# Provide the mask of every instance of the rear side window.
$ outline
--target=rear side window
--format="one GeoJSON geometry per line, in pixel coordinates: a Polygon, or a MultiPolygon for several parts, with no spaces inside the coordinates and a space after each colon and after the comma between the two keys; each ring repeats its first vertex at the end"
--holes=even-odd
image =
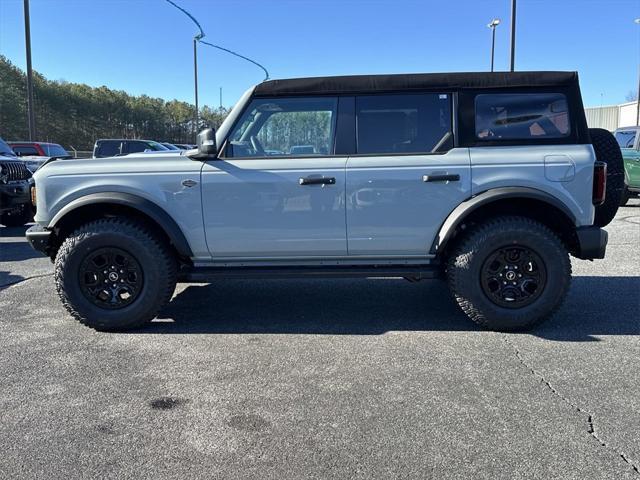
{"type": "Polygon", "coordinates": [[[40,155],[36,148],[32,146],[16,146],[12,148],[16,154],[20,156],[38,156],[40,155]]]}
{"type": "Polygon", "coordinates": [[[68,156],[69,154],[64,148],[57,144],[45,144],[41,146],[45,152],[46,156],[68,156]]]}
{"type": "Polygon", "coordinates": [[[105,141],[99,143],[96,153],[96,157],[106,157],[115,156],[121,154],[120,149],[121,141],[105,141]]]}
{"type": "Polygon", "coordinates": [[[450,94],[427,93],[425,94],[409,94],[360,96],[356,98],[357,154],[397,154],[445,152],[453,147],[451,108],[451,98],[450,94]]]}
{"type": "Polygon", "coordinates": [[[535,93],[531,94],[481,94],[476,96],[475,105],[475,133],[477,138],[481,140],[516,140],[564,138],[570,134],[570,123],[567,100],[565,95],[557,93],[535,93]]]}

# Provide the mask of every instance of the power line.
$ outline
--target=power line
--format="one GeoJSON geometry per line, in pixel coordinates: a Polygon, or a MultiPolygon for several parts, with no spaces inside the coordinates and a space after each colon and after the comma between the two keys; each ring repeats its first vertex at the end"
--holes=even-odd
{"type": "Polygon", "coordinates": [[[208,42],[203,40],[199,40],[200,43],[204,44],[231,54],[235,56],[245,60],[257,66],[263,70],[265,74],[264,81],[269,80],[269,73],[265,67],[259,63],[249,58],[238,53],[228,49],[208,42]]]}
{"type": "Polygon", "coordinates": [[[169,4],[178,9],[190,18],[201,32],[194,37],[195,40],[210,47],[215,48],[245,60],[257,66],[263,70],[265,74],[264,81],[269,80],[269,72],[263,65],[252,59],[224,47],[202,40],[206,35],[202,27],[196,18],[186,10],[171,0],[166,0],[169,4]]]}
{"type": "Polygon", "coordinates": [[[200,39],[205,37],[205,34],[200,24],[195,17],[186,10],[170,0],[166,0],[167,2],[184,13],[186,15],[193,21],[200,31],[200,32],[195,38],[199,40],[200,39]]]}

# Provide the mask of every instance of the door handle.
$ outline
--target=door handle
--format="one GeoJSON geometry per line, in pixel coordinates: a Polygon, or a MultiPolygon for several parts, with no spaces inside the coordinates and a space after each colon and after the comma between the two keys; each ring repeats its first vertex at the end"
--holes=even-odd
{"type": "Polygon", "coordinates": [[[336,183],[336,179],[333,177],[303,177],[299,179],[299,185],[332,185],[336,183]]]}
{"type": "Polygon", "coordinates": [[[422,179],[424,183],[425,182],[439,182],[456,181],[460,181],[460,174],[437,174],[435,175],[423,175],[422,179]]]}

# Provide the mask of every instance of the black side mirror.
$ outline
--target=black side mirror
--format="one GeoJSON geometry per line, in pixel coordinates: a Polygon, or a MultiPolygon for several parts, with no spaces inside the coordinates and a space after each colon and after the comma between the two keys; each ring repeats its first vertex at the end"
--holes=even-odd
{"type": "Polygon", "coordinates": [[[218,152],[216,143],[215,130],[212,128],[206,128],[197,135],[197,148],[186,153],[191,158],[201,160],[211,158],[216,156],[218,152]]]}

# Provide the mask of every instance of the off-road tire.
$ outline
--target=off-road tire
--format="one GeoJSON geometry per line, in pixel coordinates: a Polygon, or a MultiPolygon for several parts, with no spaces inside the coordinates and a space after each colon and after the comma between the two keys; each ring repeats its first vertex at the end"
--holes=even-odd
{"type": "Polygon", "coordinates": [[[623,190],[620,202],[620,206],[625,206],[628,202],[631,197],[631,194],[626,185],[625,185],[623,189],[623,190]]]}
{"type": "Polygon", "coordinates": [[[141,327],[155,317],[162,307],[166,305],[172,296],[175,289],[177,276],[177,261],[169,246],[149,228],[135,221],[124,218],[111,218],[97,220],[83,225],[66,238],[59,249],[55,259],[54,276],[57,292],[64,306],[74,318],[84,325],[99,331],[119,331],[141,327]],[[82,292],[79,277],[81,265],[86,256],[98,249],[107,247],[118,248],[127,252],[137,261],[143,271],[143,283],[139,294],[132,303],[120,309],[110,310],[95,305],[88,300],[82,292]]]}
{"type": "Polygon", "coordinates": [[[487,329],[506,332],[526,330],[535,326],[552,316],[561,305],[569,289],[571,280],[571,265],[567,250],[557,235],[544,225],[525,217],[506,216],[496,218],[479,225],[462,237],[448,259],[446,271],[450,290],[457,304],[470,319],[487,329]],[[542,259],[547,271],[547,280],[541,294],[531,304],[518,308],[508,308],[499,306],[490,299],[481,286],[481,270],[486,259],[498,249],[515,245],[524,247],[533,251],[542,259]]]}
{"type": "Polygon", "coordinates": [[[604,227],[612,221],[620,205],[623,193],[624,185],[624,164],[622,154],[619,146],[612,133],[604,129],[590,128],[589,132],[597,160],[607,164],[606,198],[603,204],[595,207],[595,216],[594,225],[604,227]]]}
{"type": "Polygon", "coordinates": [[[23,205],[18,212],[7,213],[0,215],[0,224],[4,225],[7,227],[17,227],[22,226],[29,223],[33,220],[33,214],[32,210],[29,205],[23,205]]]}

